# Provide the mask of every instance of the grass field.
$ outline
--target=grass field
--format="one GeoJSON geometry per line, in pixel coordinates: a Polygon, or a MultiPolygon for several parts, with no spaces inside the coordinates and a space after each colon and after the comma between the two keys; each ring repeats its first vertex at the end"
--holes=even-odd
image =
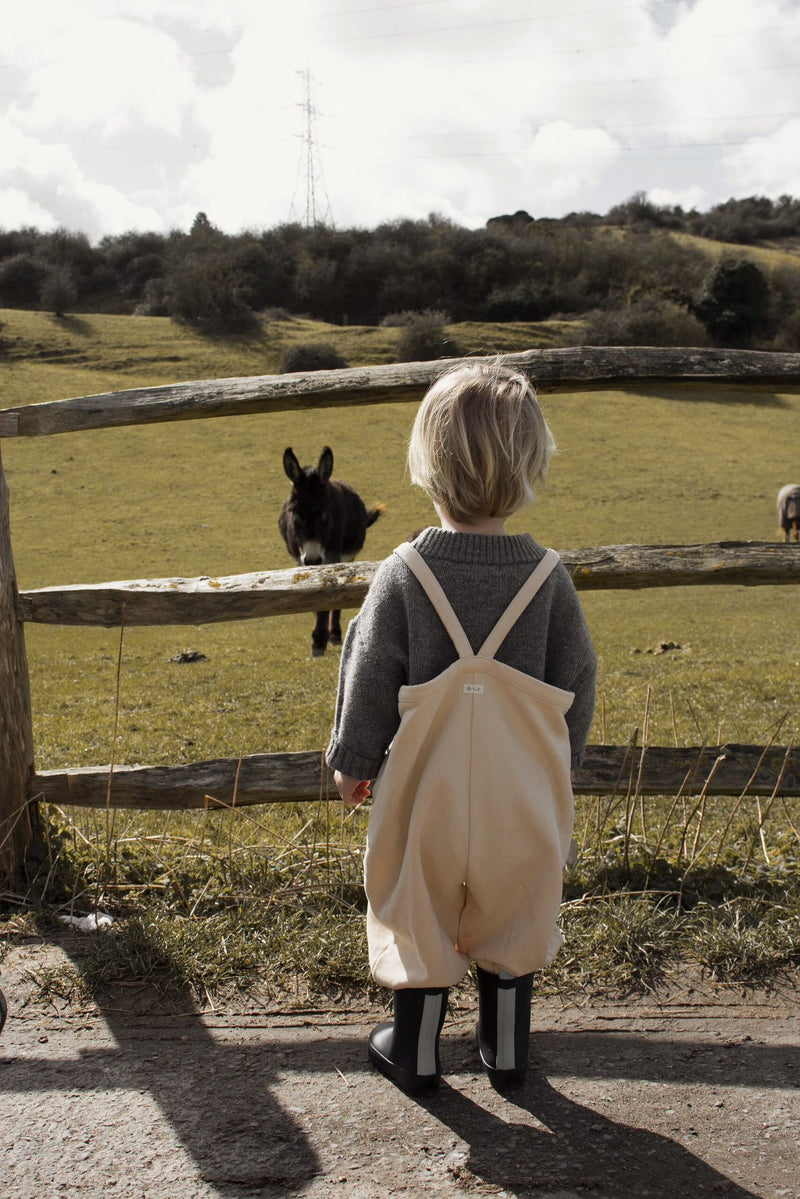
{"type": "Polygon", "coordinates": [[[671,232],[670,236],[681,244],[695,247],[713,259],[729,258],[750,259],[763,268],[796,267],[800,256],[800,245],[797,239],[781,239],[773,243],[766,243],[755,245],[747,245],[717,241],[687,233],[671,232]]]}
{"type": "MultiPolygon", "coordinates": [[[[280,463],[286,444],[306,463],[331,444],[336,474],[355,485],[367,503],[385,502],[387,513],[370,531],[362,558],[379,559],[432,516],[424,495],[408,486],[403,459],[414,406],[385,404],[362,408],[230,418],[3,442],[2,454],[11,492],[12,531],[19,587],[174,575],[225,574],[289,566],[275,520],[289,488],[280,463]]],[[[37,768],[116,763],[173,763],[244,753],[323,748],[327,739],[335,697],[337,654],[310,660],[310,616],[190,628],[128,629],[122,642],[119,709],[115,708],[119,633],[26,625],[33,695],[37,768]],[[185,666],[169,660],[186,647],[201,650],[208,660],[185,666]]],[[[542,397],[560,452],[538,505],[509,523],[553,547],[778,539],[773,503],[779,486],[800,476],[796,450],[800,398],[796,393],[678,386],[542,397]]],[[[777,732],[783,744],[800,728],[800,656],[794,588],[708,587],[583,595],[600,658],[598,711],[592,741],[625,742],[648,708],[650,744],[726,740],[763,743],[777,732]],[[670,653],[649,653],[663,640],[682,647],[670,653]]],[[[169,893],[185,918],[203,913],[209,921],[203,980],[220,983],[209,966],[215,921],[230,920],[230,902],[285,903],[280,927],[299,921],[282,959],[286,971],[314,958],[300,928],[315,888],[357,914],[362,813],[342,827],[339,812],[323,804],[318,812],[250,812],[235,836],[206,816],[115,817],[113,878],[100,850],[111,846],[101,817],[88,817],[77,834],[71,812],[53,822],[64,873],[61,892],[122,904],[144,888],[127,930],[138,928],[146,892],[151,929],[173,927],[165,899],[169,893]],[[280,849],[280,866],[267,865],[263,838],[280,849]]],[[[0,359],[1,407],[180,380],[274,372],[282,349],[294,341],[331,340],[351,365],[391,361],[397,329],[339,329],[299,320],[266,325],[262,337],[212,342],[160,318],[89,316],[61,322],[43,314],[3,311],[6,356],[0,359]]],[[[456,327],[451,331],[468,350],[506,350],[558,344],[558,325],[456,327]]],[[[319,981],[351,977],[341,964],[360,954],[360,927],[321,906],[318,913],[338,966],[319,964],[319,981]]],[[[587,849],[574,881],[574,895],[599,889],[596,811],[589,800],[581,812],[587,849]]],[[[792,872],[797,862],[796,818],[788,811],[775,829],[772,853],[792,872]]],[[[732,863],[752,837],[752,811],[740,809],[726,835],[732,863]]],[[[797,960],[796,926],[781,960],[797,960]]],[[[262,950],[274,964],[276,949],[265,933],[262,950]]],[[[580,923],[587,911],[579,906],[568,917],[580,923]]],[[[648,916],[670,920],[657,903],[648,916]]],[[[635,848],[626,833],[627,866],[635,848]]],[[[664,851],[673,842],[673,828],[662,839],[664,851]]],[[[648,827],[659,827],[656,803],[648,827]]],[[[582,935],[595,936],[595,916],[582,935]]]]}

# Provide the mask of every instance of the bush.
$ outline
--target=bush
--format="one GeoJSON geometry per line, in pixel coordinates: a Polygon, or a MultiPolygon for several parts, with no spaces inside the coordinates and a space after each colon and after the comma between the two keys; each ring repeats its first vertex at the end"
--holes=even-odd
{"type": "Polygon", "coordinates": [[[3,304],[10,307],[36,304],[40,298],[41,290],[47,275],[47,267],[41,260],[28,253],[19,253],[5,259],[0,265],[0,296],[3,304]]]}
{"type": "Polygon", "coordinates": [[[71,272],[68,267],[58,266],[50,269],[47,274],[42,285],[40,299],[42,308],[58,317],[63,317],[66,313],[67,309],[74,306],[77,300],[78,292],[71,272]]]}
{"type": "Polygon", "coordinates": [[[774,332],[774,315],[772,311],[770,286],[767,278],[757,264],[747,259],[737,260],[723,259],[709,274],[703,294],[695,307],[695,312],[718,345],[745,347],[774,332]]]}
{"type": "Polygon", "coordinates": [[[486,320],[499,322],[532,321],[541,321],[547,319],[556,308],[556,298],[550,288],[545,286],[538,289],[528,281],[510,286],[493,289],[487,299],[484,314],[486,320]]]}
{"type": "Polygon", "coordinates": [[[708,344],[708,336],[701,322],[682,306],[670,300],[652,295],[643,297],[623,308],[608,311],[596,310],[590,314],[579,335],[579,340],[586,345],[703,346],[708,344]]]}
{"type": "Polygon", "coordinates": [[[159,278],[151,278],[145,283],[140,301],[134,310],[134,314],[140,316],[165,316],[169,315],[163,279],[159,278]]]}
{"type": "Polygon", "coordinates": [[[253,332],[259,325],[257,317],[244,298],[245,283],[223,257],[212,253],[189,254],[165,280],[165,306],[173,320],[191,325],[206,333],[216,334],[253,332]]]}
{"type": "Polygon", "coordinates": [[[430,361],[448,357],[458,357],[463,353],[458,342],[446,336],[445,331],[446,314],[431,309],[418,312],[407,313],[398,342],[396,361],[403,362],[430,361]]]}
{"type": "Polygon", "coordinates": [[[317,343],[302,343],[291,346],[284,351],[281,358],[280,373],[289,373],[346,368],[347,364],[335,348],[329,343],[319,342],[317,343]]]}
{"type": "Polygon", "coordinates": [[[783,322],[775,339],[775,349],[787,352],[800,352],[800,308],[789,315],[783,322]]]}

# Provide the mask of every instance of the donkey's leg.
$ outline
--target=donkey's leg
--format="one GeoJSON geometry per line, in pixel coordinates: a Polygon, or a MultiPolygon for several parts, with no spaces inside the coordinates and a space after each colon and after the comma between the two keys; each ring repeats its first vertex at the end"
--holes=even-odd
{"type": "MultiPolygon", "coordinates": [[[[331,645],[340,646],[342,642],[341,621],[341,615],[340,610],[332,610],[330,614],[330,628],[329,639],[331,645]]],[[[353,553],[346,553],[330,551],[326,558],[326,563],[352,562],[355,556],[353,553]]]]}
{"type": "Polygon", "coordinates": [[[323,656],[328,642],[329,636],[328,630],[329,614],[326,610],[315,614],[315,624],[312,633],[312,657],[318,657],[323,656]]]}

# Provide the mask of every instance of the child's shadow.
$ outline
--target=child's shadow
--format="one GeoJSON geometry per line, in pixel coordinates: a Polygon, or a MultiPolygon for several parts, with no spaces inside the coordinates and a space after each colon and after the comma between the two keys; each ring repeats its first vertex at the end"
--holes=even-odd
{"type": "Polygon", "coordinates": [[[620,1196],[646,1196],[650,1199],[672,1199],[681,1195],[696,1197],[724,1194],[727,1199],[758,1199],[753,1193],[741,1187],[668,1137],[613,1121],[571,1100],[553,1087],[539,1070],[530,1071],[524,1086],[506,1096],[509,1107],[508,1122],[474,1103],[471,1099],[443,1083],[436,1097],[425,1103],[426,1109],[469,1146],[469,1156],[463,1165],[450,1165],[451,1172],[463,1184],[469,1185],[469,1175],[516,1195],[542,1191],[565,1191],[616,1199],[620,1196]],[[544,1128],[513,1122],[513,1105],[531,1114],[544,1128]]]}

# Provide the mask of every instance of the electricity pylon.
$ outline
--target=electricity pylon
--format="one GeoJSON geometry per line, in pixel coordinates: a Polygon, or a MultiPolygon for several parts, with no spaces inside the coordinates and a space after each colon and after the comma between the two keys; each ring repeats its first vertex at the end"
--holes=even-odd
{"type": "MultiPolygon", "coordinates": [[[[309,68],[298,72],[303,81],[303,100],[299,106],[303,111],[303,132],[297,135],[303,144],[298,172],[302,177],[305,206],[303,221],[306,228],[315,229],[322,226],[333,227],[332,212],[325,185],[316,136],[316,119],[319,114],[313,102],[312,93],[313,79],[309,68]]],[[[290,220],[297,218],[296,189],[290,208],[290,220]]]]}

